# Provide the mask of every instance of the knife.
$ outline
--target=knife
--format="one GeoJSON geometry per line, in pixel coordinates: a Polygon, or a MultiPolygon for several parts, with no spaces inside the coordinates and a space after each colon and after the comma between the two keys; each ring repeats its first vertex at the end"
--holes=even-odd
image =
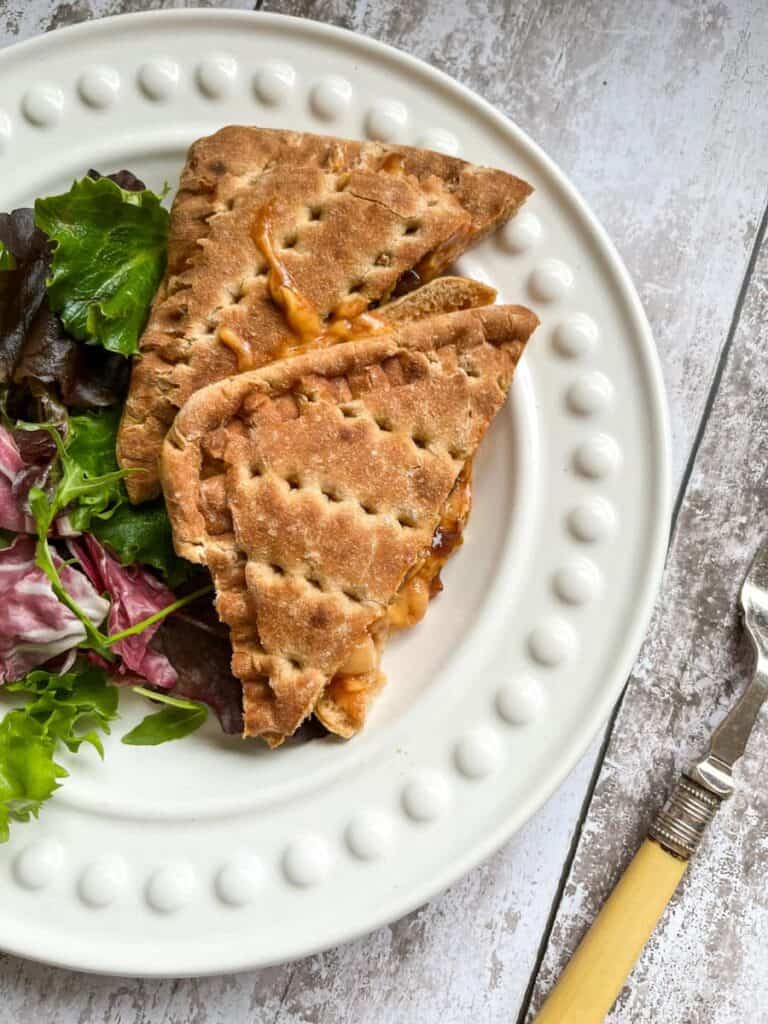
{"type": "Polygon", "coordinates": [[[534,1024],[599,1024],[605,1019],[646,943],[667,906],[718,807],[734,792],[733,767],[743,754],[760,709],[768,693],[768,542],[764,542],[752,562],[739,594],[744,626],[752,642],[755,669],[750,683],[739,700],[712,735],[707,755],[685,771],[663,808],[650,827],[645,840],[582,941],[542,1008],[534,1024]]]}

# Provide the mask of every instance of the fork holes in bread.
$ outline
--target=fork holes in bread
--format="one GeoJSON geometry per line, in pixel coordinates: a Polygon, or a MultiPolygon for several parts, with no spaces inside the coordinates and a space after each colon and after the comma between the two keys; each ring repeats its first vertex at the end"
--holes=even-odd
{"type": "Polygon", "coordinates": [[[406,224],[403,233],[406,236],[417,234],[421,226],[420,222],[416,221],[411,221],[406,224]]]}
{"type": "Polygon", "coordinates": [[[322,219],[323,212],[322,207],[318,206],[310,206],[308,209],[308,220],[312,222],[318,221],[322,219]]]}
{"type": "Polygon", "coordinates": [[[203,458],[200,471],[200,479],[204,481],[225,474],[227,470],[227,464],[222,460],[206,454],[203,458]]]}
{"type": "Polygon", "coordinates": [[[280,576],[285,575],[285,571],[283,567],[278,564],[274,563],[270,565],[270,568],[275,575],[280,576]]]}

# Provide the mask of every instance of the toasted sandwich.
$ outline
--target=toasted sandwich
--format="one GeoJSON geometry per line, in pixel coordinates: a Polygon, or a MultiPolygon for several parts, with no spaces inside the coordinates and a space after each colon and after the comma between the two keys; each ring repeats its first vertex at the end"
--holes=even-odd
{"type": "Polygon", "coordinates": [[[244,733],[278,746],[313,712],[333,732],[348,738],[362,726],[371,698],[383,683],[379,656],[390,630],[415,622],[424,611],[442,563],[459,541],[468,505],[469,469],[474,452],[506,397],[518,359],[538,320],[524,307],[492,305],[388,324],[370,336],[308,351],[210,385],[194,393],[176,417],[163,445],[160,472],[178,554],[209,567],[215,584],[217,611],[232,635],[234,673],[243,683],[244,733]]]}

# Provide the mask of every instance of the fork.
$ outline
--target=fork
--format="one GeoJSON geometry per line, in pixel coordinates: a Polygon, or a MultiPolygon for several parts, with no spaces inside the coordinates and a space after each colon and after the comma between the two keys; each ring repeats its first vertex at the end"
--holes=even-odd
{"type": "Polygon", "coordinates": [[[762,704],[768,694],[768,544],[766,540],[753,559],[739,594],[744,626],[752,642],[754,665],[753,678],[741,697],[712,735],[707,755],[684,772],[668,800],[648,830],[647,837],[590,928],[537,1016],[535,1024],[599,1024],[610,1010],[642,950],[668,904],[718,807],[734,792],[733,766],[742,756],[762,704]]]}

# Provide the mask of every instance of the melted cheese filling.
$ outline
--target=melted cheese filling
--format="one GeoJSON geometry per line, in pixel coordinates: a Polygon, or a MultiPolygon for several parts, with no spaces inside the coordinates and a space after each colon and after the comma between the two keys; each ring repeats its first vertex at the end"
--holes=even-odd
{"type": "MultiPolygon", "coordinates": [[[[288,268],[280,257],[274,236],[274,211],[270,203],[258,212],[252,230],[252,236],[268,267],[267,286],[270,297],[283,313],[291,335],[277,351],[274,357],[279,358],[308,350],[379,333],[389,328],[386,323],[368,312],[368,301],[364,296],[356,294],[350,295],[339,303],[330,320],[323,318],[312,302],[301,292],[288,268]]],[[[231,328],[219,328],[218,339],[234,352],[238,359],[238,371],[253,368],[253,355],[247,342],[239,338],[231,328]]]]}
{"type": "Polygon", "coordinates": [[[237,360],[237,368],[240,373],[246,372],[254,367],[254,363],[253,352],[248,342],[241,338],[230,328],[221,326],[218,330],[218,340],[232,351],[234,352],[237,360]]]}

